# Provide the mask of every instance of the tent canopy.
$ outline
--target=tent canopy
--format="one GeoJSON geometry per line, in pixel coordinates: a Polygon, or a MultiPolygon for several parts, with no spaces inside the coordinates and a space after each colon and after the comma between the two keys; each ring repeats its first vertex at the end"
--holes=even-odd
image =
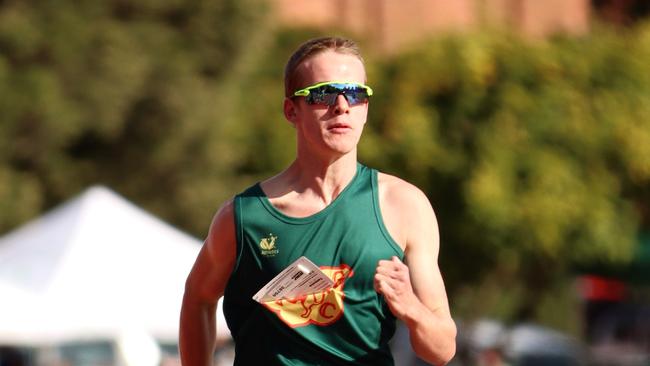
{"type": "MultiPolygon", "coordinates": [[[[139,327],[158,339],[172,341],[177,339],[180,309],[185,281],[202,243],[161,221],[104,187],[96,186],[90,188],[78,197],[8,234],[0,239],[0,343],[19,344],[49,343],[81,338],[116,337],[127,329],[139,327]]],[[[229,334],[220,308],[217,314],[219,337],[228,338],[229,334]]]]}

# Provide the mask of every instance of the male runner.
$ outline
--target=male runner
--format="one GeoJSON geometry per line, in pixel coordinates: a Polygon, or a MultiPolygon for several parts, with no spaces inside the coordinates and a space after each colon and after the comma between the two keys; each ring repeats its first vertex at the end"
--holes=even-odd
{"type": "Polygon", "coordinates": [[[365,68],[357,46],[351,41],[338,38],[322,38],[306,42],[291,57],[285,69],[284,115],[297,133],[297,157],[289,167],[277,175],[251,187],[223,205],[214,217],[203,247],[187,280],[181,315],[180,349],[183,366],[211,366],[215,337],[215,311],[218,300],[224,295],[224,313],[235,342],[235,365],[393,365],[388,343],[394,332],[396,318],[404,322],[409,329],[411,346],[420,358],[437,365],[446,364],[454,356],[456,328],[450,314],[445,288],[437,263],[439,244],[437,221],[427,197],[416,187],[400,179],[366,167],[357,161],[357,146],[366,121],[371,90],[366,84],[365,68]],[[271,279],[301,256],[305,256],[323,270],[335,283],[331,288],[309,296],[258,303],[251,297],[271,279]]]}

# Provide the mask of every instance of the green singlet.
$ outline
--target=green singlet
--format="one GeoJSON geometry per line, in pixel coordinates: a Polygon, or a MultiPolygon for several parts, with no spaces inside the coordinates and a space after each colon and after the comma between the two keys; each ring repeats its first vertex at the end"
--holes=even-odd
{"type": "Polygon", "coordinates": [[[301,218],[290,217],[274,208],[258,183],[236,196],[234,201],[237,243],[237,257],[235,267],[226,287],[224,301],[224,312],[235,343],[235,365],[393,365],[393,360],[388,344],[395,331],[395,319],[384,300],[374,289],[373,282],[378,261],[396,256],[403,259],[403,252],[387,231],[380,215],[377,184],[377,171],[358,163],[355,177],[329,206],[312,216],[301,218]],[[286,299],[259,304],[251,297],[276,275],[301,256],[305,256],[322,269],[335,283],[334,288],[299,299],[286,299]]]}

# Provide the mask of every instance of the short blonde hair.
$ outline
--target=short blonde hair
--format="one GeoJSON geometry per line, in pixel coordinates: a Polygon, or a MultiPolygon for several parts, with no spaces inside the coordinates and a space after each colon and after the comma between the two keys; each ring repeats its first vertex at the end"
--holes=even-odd
{"type": "Polygon", "coordinates": [[[352,40],[336,37],[323,37],[310,40],[304,43],[292,54],[287,63],[284,70],[285,97],[291,97],[295,91],[304,86],[299,85],[300,81],[297,74],[297,69],[302,63],[310,58],[329,50],[340,53],[352,55],[358,58],[363,64],[364,62],[358,45],[352,40]]]}

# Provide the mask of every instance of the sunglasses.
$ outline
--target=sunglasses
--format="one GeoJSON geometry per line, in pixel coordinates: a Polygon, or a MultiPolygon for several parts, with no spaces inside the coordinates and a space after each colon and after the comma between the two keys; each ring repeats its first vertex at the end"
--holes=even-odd
{"type": "Polygon", "coordinates": [[[373,93],[370,87],[363,84],[346,82],[332,81],[328,81],[315,84],[299,90],[294,93],[293,96],[304,96],[307,103],[312,104],[324,105],[331,106],[335,105],[338,95],[343,95],[350,106],[367,102],[373,93]]]}

